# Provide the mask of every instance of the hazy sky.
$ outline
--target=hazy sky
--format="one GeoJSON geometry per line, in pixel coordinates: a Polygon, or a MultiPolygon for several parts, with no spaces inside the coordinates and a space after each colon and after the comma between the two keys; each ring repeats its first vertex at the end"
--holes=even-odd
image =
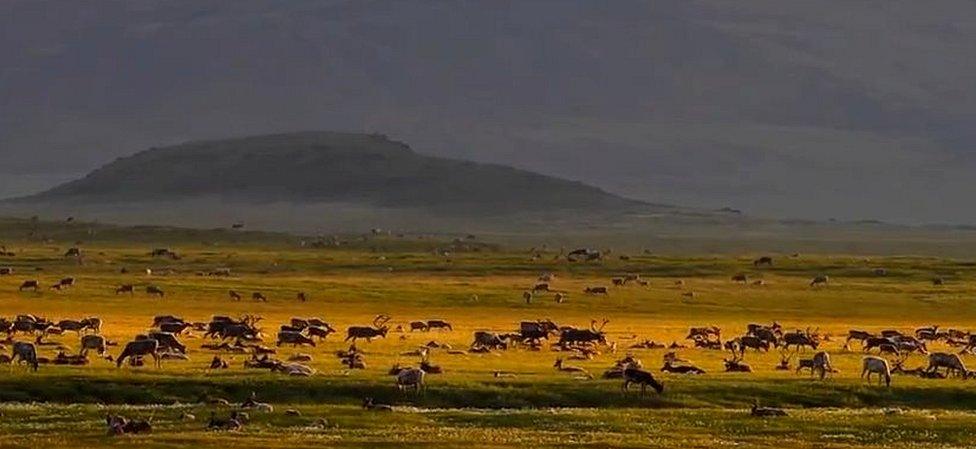
{"type": "Polygon", "coordinates": [[[969,1],[912,2],[648,1],[295,1],[200,1],[52,2],[0,1],[0,195],[21,194],[90,170],[119,156],[150,147],[196,139],[295,130],[348,130],[386,133],[426,153],[507,164],[587,182],[639,199],[710,208],[732,206],[760,216],[874,218],[908,222],[976,222],[976,212],[964,206],[976,191],[973,150],[976,139],[976,3],[969,1]]]}

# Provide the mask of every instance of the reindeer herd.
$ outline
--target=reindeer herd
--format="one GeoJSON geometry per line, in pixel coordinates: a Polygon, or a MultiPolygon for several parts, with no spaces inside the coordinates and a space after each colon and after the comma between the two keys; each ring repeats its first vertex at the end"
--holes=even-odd
{"type": "MultiPolygon", "coordinates": [[[[357,346],[394,335],[405,341],[411,335],[431,336],[456,330],[448,320],[434,318],[393,323],[390,315],[378,314],[367,324],[358,323],[347,326],[344,334],[327,321],[317,317],[295,317],[270,330],[265,328],[261,316],[247,314],[240,316],[216,315],[200,322],[173,315],[156,315],[144,330],[121,345],[102,336],[103,321],[98,317],[52,320],[32,315],[20,315],[12,319],[0,318],[0,333],[6,333],[11,355],[0,354],[0,363],[25,364],[35,372],[42,365],[89,365],[91,353],[120,367],[143,367],[149,360],[157,369],[170,360],[189,361],[189,340],[197,338],[199,350],[208,351],[208,370],[230,369],[232,359],[243,360],[242,367],[304,377],[316,375],[311,354],[297,353],[278,359],[281,349],[312,350],[327,341],[341,339],[349,348],[335,352],[338,365],[346,372],[368,369],[366,352],[357,346]],[[40,349],[51,345],[58,351],[55,357],[41,357],[40,349]],[[77,337],[77,351],[63,342],[65,336],[77,337]]],[[[833,339],[818,328],[788,329],[776,322],[765,324],[752,323],[732,338],[723,338],[723,330],[716,326],[691,327],[681,343],[662,344],[649,340],[635,342],[601,374],[601,379],[619,379],[624,393],[638,386],[643,397],[649,389],[662,394],[666,385],[632,353],[637,350],[658,349],[666,351],[658,372],[682,377],[707,374],[707,369],[677,355],[679,349],[728,352],[719,370],[726,373],[752,373],[760,369],[746,362],[757,353],[780,352],[780,362],[770,370],[804,373],[823,381],[837,372],[825,347],[833,339]]],[[[585,326],[561,325],[548,318],[521,321],[510,331],[475,329],[471,343],[460,349],[435,340],[400,354],[396,357],[417,357],[417,366],[401,366],[397,361],[388,372],[397,391],[423,394],[430,376],[445,374],[445,369],[431,361],[435,349],[449,355],[490,354],[502,355],[507,351],[520,351],[554,354],[552,369],[582,381],[596,378],[583,364],[605,354],[616,354],[627,337],[612,339],[605,329],[611,320],[592,320],[585,326]]],[[[851,328],[839,349],[845,353],[862,352],[860,378],[890,386],[894,375],[909,375],[921,378],[976,377],[976,372],[968,370],[960,355],[976,353],[976,333],[927,325],[906,333],[892,328],[875,332],[851,328]],[[926,363],[908,369],[911,355],[926,357],[926,363]],[[929,351],[936,345],[945,348],[941,351],[929,351]]],[[[570,291],[556,289],[556,275],[544,272],[523,294],[526,304],[543,295],[551,294],[557,304],[568,300],[570,291]]],[[[582,289],[582,294],[608,298],[614,289],[633,285],[647,287],[650,282],[635,273],[610,278],[611,287],[590,284],[582,289]]],[[[568,253],[570,262],[600,261],[610,253],[581,249],[568,253]]],[[[269,298],[259,291],[243,293],[230,289],[227,296],[236,303],[249,296],[252,301],[266,303],[269,298]]],[[[53,291],[74,287],[75,279],[67,276],[50,287],[53,291]]],[[[36,280],[25,280],[19,291],[38,291],[44,287],[36,280]]],[[[145,294],[162,298],[167,295],[161,287],[145,285],[145,294]]],[[[810,280],[810,287],[825,287],[831,280],[824,274],[810,280]]],[[[366,399],[363,408],[386,411],[389,406],[366,399]]],[[[755,267],[772,266],[773,258],[764,256],[752,261],[755,267]]],[[[135,285],[120,285],[114,293],[135,295],[135,285]]],[[[734,274],[730,281],[747,285],[751,280],[744,274],[734,274]]],[[[154,249],[153,256],[180,259],[175,253],[154,249]]],[[[494,377],[514,377],[517,373],[495,371],[494,377]]],[[[123,429],[128,423],[110,420],[110,427],[123,429]]],[[[306,303],[309,295],[299,291],[296,299],[306,303]]],[[[226,276],[230,272],[219,270],[207,275],[226,276]]],[[[754,413],[767,413],[756,405],[754,413]]]]}

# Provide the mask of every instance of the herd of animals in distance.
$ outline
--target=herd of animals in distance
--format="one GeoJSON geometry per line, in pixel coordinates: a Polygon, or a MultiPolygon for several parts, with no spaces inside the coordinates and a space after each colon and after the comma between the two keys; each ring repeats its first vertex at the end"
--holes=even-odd
{"type": "MultiPolygon", "coordinates": [[[[293,317],[281,323],[267,323],[259,314],[217,315],[198,321],[176,314],[158,313],[144,323],[147,330],[122,341],[111,341],[102,331],[113,323],[98,316],[55,319],[26,313],[0,319],[0,332],[7,335],[0,363],[25,366],[30,371],[44,370],[47,365],[82,367],[109,361],[119,370],[151,370],[169,363],[203,363],[189,357],[190,352],[207,354],[205,370],[231,369],[231,360],[242,360],[241,368],[310,378],[324,374],[310,364],[314,356],[300,352],[280,359],[283,348],[312,349],[326,342],[339,340],[344,348],[335,352],[333,364],[348,373],[367,369],[368,345],[381,338],[405,340],[396,361],[368,360],[372,363],[389,366],[389,387],[406,400],[421,400],[437,377],[451,375],[450,371],[432,361],[432,355],[461,356],[488,354],[504,357],[507,352],[535,353],[534,358],[552,360],[552,369],[581,382],[581,388],[605,388],[603,383],[588,387],[584,382],[599,379],[617,380],[620,394],[642,397],[669,394],[668,376],[697,376],[714,370],[744,375],[765,369],[795,373],[807,372],[814,381],[825,381],[839,373],[831,362],[831,352],[862,352],[859,375],[866,384],[885,389],[898,381],[897,376],[937,379],[974,377],[961,356],[976,351],[976,334],[966,330],[927,325],[912,329],[850,330],[844,337],[832,336],[813,327],[791,328],[777,322],[751,323],[741,329],[725,329],[711,325],[692,325],[683,337],[666,343],[622,335],[612,338],[606,329],[611,319],[592,320],[589,326],[562,325],[551,319],[522,319],[507,331],[474,329],[463,345],[441,342],[437,336],[457,333],[455,322],[442,318],[397,322],[388,314],[378,314],[368,323],[338,323],[322,317],[293,317]],[[682,354],[700,350],[726,353],[718,368],[697,365],[682,354]],[[767,353],[779,351],[779,364],[768,367],[751,366],[747,361],[749,353],[767,353]],[[657,349],[664,351],[660,367],[652,367],[638,356],[638,350],[657,349]],[[601,373],[579,365],[608,354],[614,361],[601,373]],[[419,334],[432,336],[430,341],[418,347],[405,337],[419,334]],[[909,356],[923,356],[925,362],[909,368],[909,356]],[[405,357],[416,358],[417,364],[399,364],[405,357]]],[[[527,305],[541,303],[564,304],[577,294],[592,298],[611,297],[616,289],[648,287],[652,283],[668,282],[680,288],[686,279],[664,281],[637,273],[627,273],[587,285],[577,293],[557,288],[561,274],[546,270],[525,283],[527,288],[511,292],[527,305]]],[[[81,280],[67,275],[53,282],[43,282],[27,268],[8,266],[0,268],[0,277],[16,279],[16,293],[62,292],[77,288],[81,280]]],[[[166,302],[176,300],[155,282],[152,269],[145,269],[143,284],[126,283],[98,286],[122,296],[150,298],[153,310],[165,310],[166,302]]],[[[247,424],[247,411],[269,412],[275,408],[252,394],[226,417],[213,413],[206,426],[214,430],[237,430],[247,424]]],[[[151,432],[151,422],[111,414],[106,420],[110,434],[151,432]]],[[[611,257],[604,251],[582,248],[554,256],[570,264],[595,264],[611,257]]],[[[226,302],[268,304],[270,294],[236,288],[226,290],[226,302]]],[[[788,416],[786,409],[760,405],[758,399],[748,411],[756,417],[788,416]]],[[[307,304],[313,295],[302,290],[287,298],[272,298],[286,310],[290,304],[307,304]]],[[[167,259],[172,266],[179,266],[181,255],[167,248],[152,249],[150,257],[167,259]]],[[[765,281],[736,272],[727,278],[729,283],[762,287],[765,281]]],[[[830,289],[832,281],[828,275],[815,275],[800,289],[830,289]]],[[[362,406],[366,410],[395,411],[395,405],[364,396],[362,406]]],[[[233,279],[237,274],[227,267],[195,273],[206,278],[233,279]]],[[[772,268],[776,262],[772,256],[761,256],[752,261],[752,269],[772,268]]],[[[63,254],[65,259],[83,261],[83,250],[73,246],[63,254]]],[[[516,377],[515,371],[495,370],[484,373],[494,378],[516,377]]],[[[3,248],[3,257],[16,261],[17,253],[3,248]]],[[[695,300],[695,291],[684,291],[683,300],[695,300]]],[[[944,278],[931,278],[932,286],[944,286],[944,278]]],[[[123,267],[120,277],[134,274],[123,267]]],[[[885,270],[878,268],[874,275],[885,276],[885,270]]]]}

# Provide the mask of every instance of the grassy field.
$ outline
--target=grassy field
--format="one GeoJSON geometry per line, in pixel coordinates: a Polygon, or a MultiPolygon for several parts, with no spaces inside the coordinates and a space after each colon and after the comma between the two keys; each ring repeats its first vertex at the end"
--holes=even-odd
{"type": "MultiPolygon", "coordinates": [[[[346,371],[332,353],[349,346],[334,335],[315,348],[278,348],[279,359],[301,352],[312,355],[316,376],[297,378],[242,368],[244,355],[226,355],[231,369],[207,371],[212,352],[201,349],[201,335],[183,337],[190,350],[190,361],[166,361],[161,369],[122,367],[98,358],[85,367],[44,366],[35,374],[23,366],[0,366],[0,446],[132,447],[293,447],[303,444],[343,447],[393,447],[415,444],[442,447],[715,447],[723,445],[790,447],[955,447],[976,445],[976,384],[959,379],[929,380],[900,376],[889,389],[859,380],[861,351],[844,351],[842,338],[850,328],[907,330],[932,324],[965,329],[976,328],[976,262],[930,257],[874,257],[842,255],[779,255],[773,268],[755,269],[750,262],[757,255],[676,257],[636,254],[583,265],[555,259],[553,251],[533,259],[526,250],[479,247],[478,251],[450,251],[451,243],[428,237],[350,237],[347,246],[303,249],[299,238],[270,234],[148,229],[103,230],[96,236],[45,229],[47,240],[23,238],[28,224],[1,226],[0,237],[17,256],[0,258],[0,267],[13,267],[14,275],[0,277],[0,316],[32,313],[54,320],[96,315],[104,319],[103,335],[122,344],[150,327],[153,315],[173,314],[204,322],[214,315],[260,314],[267,335],[291,317],[322,317],[343,333],[348,325],[369,323],[375,314],[389,314],[392,326],[436,317],[453,323],[454,332],[400,333],[359,346],[366,351],[367,370],[346,371]],[[579,380],[552,367],[559,353],[518,349],[489,354],[450,355],[435,349],[431,359],[446,371],[429,377],[429,390],[422,396],[397,393],[387,372],[393,364],[416,365],[418,357],[399,355],[431,340],[466,349],[475,330],[515,331],[520,320],[543,318],[581,327],[606,317],[609,341],[617,342],[619,351],[572,363],[593,373],[598,380],[579,380]],[[726,352],[679,348],[678,354],[706,370],[708,374],[688,377],[657,372],[665,350],[627,349],[638,340],[683,343],[689,326],[718,325],[726,339],[742,334],[747,323],[776,321],[788,329],[813,327],[834,337],[825,345],[840,372],[823,382],[775,369],[780,352],[746,354],[754,374],[721,373],[726,352]],[[645,397],[620,394],[618,380],[599,380],[599,374],[627,352],[639,357],[667,385],[664,394],[645,397]],[[240,433],[205,432],[202,427],[212,409],[226,417],[229,408],[207,405],[213,397],[240,403],[252,391],[277,408],[273,413],[252,413],[253,421],[240,433]],[[154,419],[152,435],[105,437],[104,415],[109,412],[154,419]],[[526,305],[521,295],[543,271],[557,274],[552,287],[568,293],[568,301],[558,304],[547,294],[526,305]],[[609,285],[611,276],[640,272],[649,286],[611,287],[608,297],[583,295],[584,286],[609,285]],[[65,276],[77,277],[77,285],[65,291],[17,292],[23,279],[37,279],[46,286],[65,276]],[[751,419],[746,409],[754,401],[789,409],[789,418],[751,419]],[[164,299],[149,298],[143,291],[115,296],[114,288],[122,284],[156,285],[167,291],[164,299]],[[397,406],[393,414],[364,411],[358,406],[366,395],[397,406]],[[268,295],[268,303],[228,300],[228,289],[268,295]],[[152,247],[171,247],[183,257],[176,261],[149,257],[152,247]],[[766,281],[764,286],[732,283],[730,276],[741,273],[766,281]],[[809,280],[820,273],[830,275],[830,286],[811,289],[809,280]],[[197,273],[229,267],[234,275],[223,279],[197,273]],[[70,246],[81,246],[83,261],[61,257],[70,246]],[[310,295],[307,303],[294,299],[299,290],[310,295]],[[194,413],[196,421],[179,420],[182,413],[194,413]],[[945,278],[945,286],[932,285],[935,276],[945,278]],[[297,409],[302,416],[286,416],[285,409],[297,409]],[[511,377],[493,377],[495,371],[511,373],[511,377]]],[[[48,338],[77,351],[79,338],[69,333],[48,338]]],[[[924,356],[914,355],[905,364],[911,368],[925,363],[924,356]]],[[[41,355],[54,356],[56,348],[46,345],[41,355]]]]}

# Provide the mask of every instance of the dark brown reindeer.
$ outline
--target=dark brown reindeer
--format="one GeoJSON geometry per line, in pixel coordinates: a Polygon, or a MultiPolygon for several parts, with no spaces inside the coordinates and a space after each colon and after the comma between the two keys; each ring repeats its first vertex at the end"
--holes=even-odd
{"type": "Polygon", "coordinates": [[[642,369],[635,364],[627,364],[623,371],[623,376],[624,381],[620,389],[626,394],[631,384],[638,384],[641,388],[640,396],[644,398],[648,385],[652,388],[659,394],[664,391],[664,385],[660,382],[648,371],[642,369]]]}
{"type": "Polygon", "coordinates": [[[156,367],[159,368],[161,365],[161,359],[159,353],[159,342],[154,339],[145,339],[141,340],[135,340],[127,343],[122,352],[116,360],[117,367],[121,367],[127,357],[141,357],[147,355],[152,356],[156,367]]]}
{"type": "Polygon", "coordinates": [[[347,330],[347,336],[344,341],[351,341],[355,342],[358,339],[362,338],[370,341],[374,338],[386,337],[389,330],[389,328],[386,324],[391,318],[383,313],[375,317],[372,323],[372,326],[350,326],[347,330]]]}

